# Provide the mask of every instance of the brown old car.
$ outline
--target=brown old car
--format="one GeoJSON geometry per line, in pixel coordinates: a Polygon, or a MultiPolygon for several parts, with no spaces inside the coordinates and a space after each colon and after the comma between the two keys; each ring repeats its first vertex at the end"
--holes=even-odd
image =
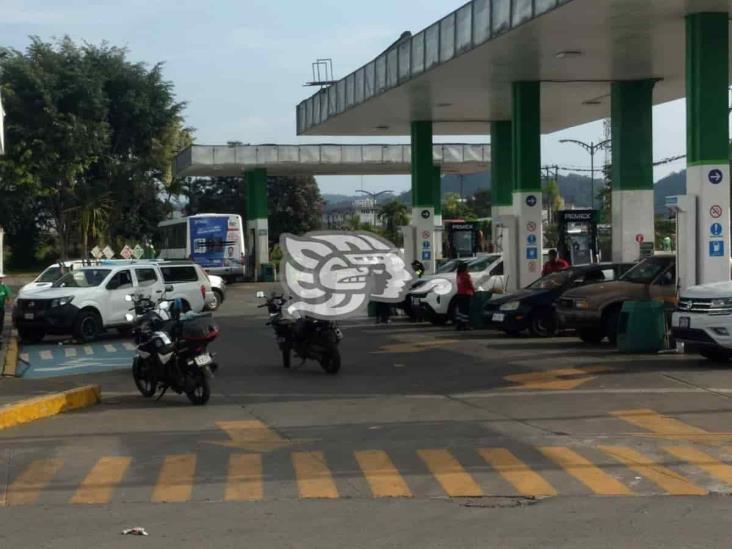
{"type": "Polygon", "coordinates": [[[582,340],[589,343],[597,343],[606,338],[613,344],[617,342],[618,322],[624,301],[660,300],[667,303],[669,315],[673,310],[677,296],[677,289],[675,267],[675,255],[658,255],[643,260],[616,281],[592,285],[571,290],[562,295],[557,304],[557,310],[562,327],[566,329],[575,329],[582,340]]]}

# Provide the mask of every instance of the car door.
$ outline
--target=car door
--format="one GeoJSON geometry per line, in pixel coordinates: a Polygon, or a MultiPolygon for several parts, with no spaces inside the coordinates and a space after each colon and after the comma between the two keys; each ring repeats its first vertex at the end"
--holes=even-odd
{"type": "Polygon", "coordinates": [[[130,308],[128,303],[125,299],[126,295],[133,293],[134,289],[132,274],[130,269],[122,269],[113,275],[107,283],[105,287],[106,293],[104,297],[106,314],[104,320],[104,325],[117,325],[125,323],[124,317],[130,308]]]}
{"type": "Polygon", "coordinates": [[[676,276],[675,263],[672,262],[654,281],[649,288],[649,296],[654,300],[665,302],[667,312],[672,312],[676,306],[677,300],[677,281],[676,276]]]}
{"type": "Polygon", "coordinates": [[[147,266],[145,267],[135,267],[134,271],[138,293],[145,296],[157,300],[162,292],[163,284],[159,273],[153,266],[147,266]]]}
{"type": "Polygon", "coordinates": [[[201,294],[201,283],[197,269],[194,265],[170,265],[161,267],[165,284],[173,287],[172,291],[166,294],[169,299],[181,298],[187,302],[193,311],[200,312],[203,308],[203,297],[201,294]]]}

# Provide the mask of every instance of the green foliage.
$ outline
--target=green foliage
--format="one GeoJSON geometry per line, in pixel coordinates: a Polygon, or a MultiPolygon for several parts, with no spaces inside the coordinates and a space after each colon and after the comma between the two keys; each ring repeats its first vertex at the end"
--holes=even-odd
{"type": "MultiPolygon", "coordinates": [[[[655,216],[655,241],[657,249],[662,249],[662,245],[663,241],[666,237],[670,238],[673,244],[676,240],[676,224],[674,219],[669,219],[664,216],[655,216]]],[[[672,250],[676,247],[672,244],[672,250]]]]}
{"type": "Polygon", "coordinates": [[[486,218],[491,216],[492,206],[491,194],[489,190],[479,190],[467,200],[467,210],[473,214],[476,218],[486,218]]]}
{"type": "Polygon", "coordinates": [[[409,213],[406,204],[397,200],[394,200],[380,204],[377,216],[384,223],[384,237],[391,242],[401,247],[403,238],[399,228],[409,224],[409,213]]]}
{"type": "Polygon", "coordinates": [[[442,213],[443,219],[462,219],[471,220],[477,217],[475,213],[471,208],[468,201],[462,199],[458,193],[448,193],[443,196],[442,209],[442,213]]]}
{"type": "Polygon", "coordinates": [[[125,50],[105,45],[76,45],[69,37],[49,43],[34,37],[26,51],[4,50],[0,56],[0,80],[6,113],[6,154],[0,161],[0,185],[4,198],[0,213],[0,222],[6,229],[16,266],[28,265],[41,241],[41,233],[53,235],[57,254],[63,256],[83,252],[91,240],[103,238],[135,238],[152,233],[166,212],[159,190],[171,183],[170,168],[174,155],[182,143],[190,142],[190,132],[183,128],[181,115],[184,105],[175,101],[172,84],[163,79],[161,64],[149,69],[145,64],[128,62],[125,50]]]}

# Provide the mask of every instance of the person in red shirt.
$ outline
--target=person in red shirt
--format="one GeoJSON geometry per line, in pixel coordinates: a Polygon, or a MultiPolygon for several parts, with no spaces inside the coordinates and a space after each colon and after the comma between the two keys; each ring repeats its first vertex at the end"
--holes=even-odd
{"type": "Polygon", "coordinates": [[[568,269],[570,265],[567,261],[559,257],[556,250],[553,249],[549,251],[549,260],[544,264],[542,272],[542,276],[543,276],[568,269]]]}
{"type": "Polygon", "coordinates": [[[468,267],[466,263],[462,262],[458,265],[457,272],[457,288],[455,325],[457,330],[465,330],[469,328],[469,316],[470,306],[472,298],[475,293],[475,289],[472,280],[468,271],[468,267]]]}

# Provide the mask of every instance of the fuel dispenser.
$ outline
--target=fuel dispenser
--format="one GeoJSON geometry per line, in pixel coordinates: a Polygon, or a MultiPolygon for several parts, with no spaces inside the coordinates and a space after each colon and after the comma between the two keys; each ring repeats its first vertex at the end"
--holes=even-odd
{"type": "Polygon", "coordinates": [[[451,259],[456,259],[464,257],[473,257],[477,253],[478,247],[478,240],[477,236],[478,228],[478,224],[474,222],[446,222],[447,232],[447,257],[451,259]]]}
{"type": "Polygon", "coordinates": [[[674,214],[676,221],[676,259],[677,287],[682,290],[697,284],[697,251],[696,247],[697,237],[697,197],[693,195],[678,195],[666,197],[666,207],[674,214]]]}
{"type": "Polygon", "coordinates": [[[599,261],[599,250],[597,222],[598,210],[587,209],[585,210],[565,210],[557,212],[559,221],[558,252],[561,257],[570,261],[571,265],[586,265],[599,261]]]}

